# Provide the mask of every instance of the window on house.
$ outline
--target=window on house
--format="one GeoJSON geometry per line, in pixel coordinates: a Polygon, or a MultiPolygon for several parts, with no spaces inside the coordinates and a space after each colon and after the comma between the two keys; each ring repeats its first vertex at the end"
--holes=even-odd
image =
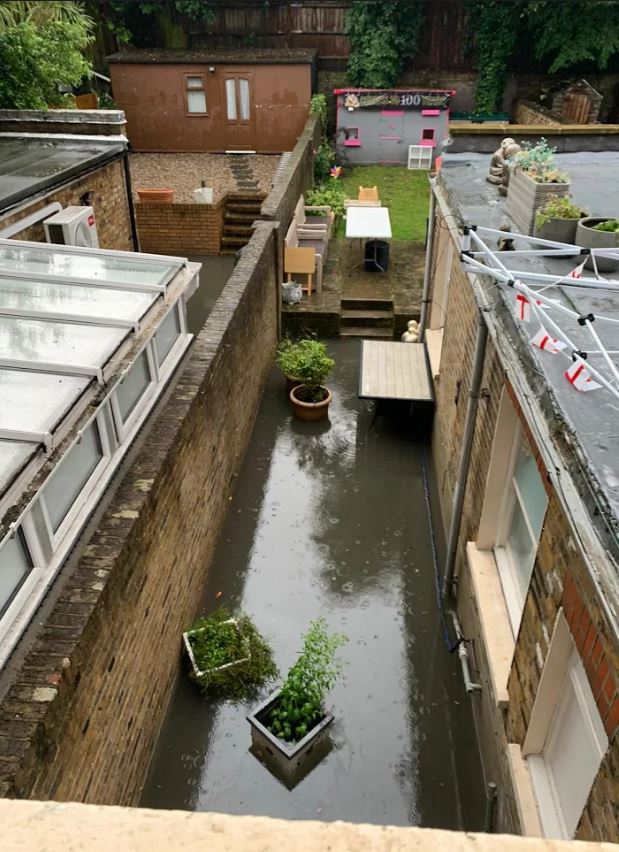
{"type": "Polygon", "coordinates": [[[128,419],[152,381],[151,372],[146,349],[144,350],[116,388],[116,395],[119,411],[123,425],[128,419]]]}
{"type": "Polygon", "coordinates": [[[33,567],[32,561],[22,531],[18,530],[15,535],[6,539],[0,549],[0,616],[5,612],[33,567]]]}
{"type": "Polygon", "coordinates": [[[542,478],[509,396],[504,392],[501,400],[477,541],[478,549],[493,550],[513,634],[518,632],[534,564],[548,501],[542,478]]]}
{"type": "Polygon", "coordinates": [[[187,108],[187,112],[194,114],[206,114],[207,108],[206,94],[202,76],[189,76],[185,77],[187,108]]]}
{"type": "Polygon", "coordinates": [[[527,759],[536,796],[541,823],[545,837],[569,839],[573,838],[604,755],[608,747],[608,739],[582,663],[562,613],[560,613],[546,660],[523,749],[527,759]]]}
{"type": "Polygon", "coordinates": [[[238,79],[239,90],[240,118],[244,121],[248,121],[250,117],[249,80],[242,78],[238,79]]]}
{"type": "Polygon", "coordinates": [[[427,141],[433,141],[435,137],[435,130],[431,128],[426,128],[422,130],[422,140],[427,141]]]}
{"type": "Polygon", "coordinates": [[[50,480],[43,489],[44,503],[53,534],[57,532],[69,511],[76,502],[104,456],[97,424],[94,420],[83,432],[81,438],[66,454],[50,480]]]}
{"type": "Polygon", "coordinates": [[[159,328],[154,338],[154,341],[158,365],[162,365],[181,333],[181,329],[177,309],[173,308],[168,314],[159,328]]]}
{"type": "Polygon", "coordinates": [[[236,81],[232,78],[228,78],[225,85],[226,90],[227,118],[230,121],[236,121],[237,117],[236,96],[236,81]]]}

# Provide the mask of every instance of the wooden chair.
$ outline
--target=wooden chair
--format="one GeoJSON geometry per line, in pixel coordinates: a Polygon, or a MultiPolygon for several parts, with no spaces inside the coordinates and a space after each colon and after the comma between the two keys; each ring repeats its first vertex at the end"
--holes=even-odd
{"type": "Polygon", "coordinates": [[[311,296],[314,277],[316,275],[316,292],[320,292],[321,288],[321,282],[322,260],[313,248],[285,247],[284,252],[284,271],[287,276],[287,281],[290,282],[293,274],[307,275],[307,287],[302,289],[307,289],[308,295],[311,296]]]}
{"type": "Polygon", "coordinates": [[[371,187],[365,187],[359,186],[358,196],[358,200],[365,201],[371,200],[374,201],[379,201],[379,196],[377,186],[371,187]]]}
{"type": "Polygon", "coordinates": [[[369,200],[349,199],[345,199],[344,204],[346,210],[350,207],[382,207],[380,200],[369,200]]]}

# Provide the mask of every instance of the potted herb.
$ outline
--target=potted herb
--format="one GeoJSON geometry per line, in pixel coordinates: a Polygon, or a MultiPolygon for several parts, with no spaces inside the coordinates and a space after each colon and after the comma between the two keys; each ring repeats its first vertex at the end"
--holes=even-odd
{"type": "Polygon", "coordinates": [[[332,397],[331,392],[323,384],[335,365],[335,361],[328,355],[325,344],[315,339],[305,339],[293,345],[289,364],[293,376],[301,382],[290,390],[289,397],[293,407],[293,413],[296,418],[303,421],[316,421],[325,418],[328,413],[328,407],[332,397]]]}
{"type": "Polygon", "coordinates": [[[257,689],[277,675],[271,648],[264,638],[260,635],[250,618],[243,614],[233,616],[223,608],[212,615],[200,617],[189,630],[183,633],[183,645],[189,659],[192,677],[208,692],[216,692],[227,698],[239,700],[254,695],[257,689]]]}
{"type": "Polygon", "coordinates": [[[535,230],[534,235],[539,238],[562,243],[574,244],[578,221],[588,214],[575,204],[569,196],[550,198],[538,211],[535,218],[535,230]]]}
{"type": "MultiPolygon", "coordinates": [[[[619,253],[619,219],[613,219],[598,217],[585,217],[578,222],[576,234],[576,244],[585,248],[615,248],[619,253]]],[[[611,272],[619,268],[619,261],[612,258],[595,256],[595,262],[599,272],[611,272]]],[[[585,264],[588,269],[595,269],[590,257],[585,264]]]]}
{"type": "Polygon", "coordinates": [[[534,229],[536,212],[551,198],[555,196],[561,197],[568,194],[570,186],[569,175],[557,168],[554,157],[556,149],[549,146],[547,140],[542,138],[536,146],[525,142],[522,149],[509,159],[509,165],[513,172],[509,182],[506,211],[513,223],[523,234],[532,235],[534,229]]]}
{"type": "Polygon", "coordinates": [[[301,772],[313,753],[328,740],[329,729],[334,717],[326,711],[324,704],[326,696],[335,682],[342,666],[336,658],[336,651],[348,640],[341,634],[328,634],[325,620],[321,618],[313,621],[303,639],[303,648],[297,660],[290,670],[282,686],[247,717],[251,727],[252,746],[256,752],[277,768],[288,780],[301,772]]]}
{"type": "Polygon", "coordinates": [[[279,344],[277,349],[276,362],[278,366],[284,375],[286,383],[286,395],[289,396],[291,390],[303,381],[294,372],[298,366],[298,352],[299,342],[295,342],[286,336],[279,344]]]}

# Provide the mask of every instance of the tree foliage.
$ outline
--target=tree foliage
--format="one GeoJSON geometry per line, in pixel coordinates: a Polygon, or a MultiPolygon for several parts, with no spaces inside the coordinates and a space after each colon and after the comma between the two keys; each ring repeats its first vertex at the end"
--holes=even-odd
{"type": "Polygon", "coordinates": [[[474,43],[476,54],[475,67],[479,75],[476,93],[475,105],[478,112],[491,113],[501,109],[502,98],[509,72],[509,63],[516,43],[522,7],[522,0],[507,2],[503,0],[466,0],[469,10],[469,31],[474,43]]]}
{"type": "Polygon", "coordinates": [[[156,3],[151,0],[90,0],[89,7],[106,25],[121,42],[143,41],[144,19],[154,17],[161,24],[165,21],[170,21],[175,11],[193,21],[211,21],[214,16],[213,0],[160,0],[156,3]]]}
{"type": "Polygon", "coordinates": [[[419,33],[423,19],[423,3],[418,0],[387,0],[379,4],[371,0],[355,0],[347,18],[346,28],[350,41],[350,54],[348,66],[348,78],[353,85],[371,88],[388,88],[397,84],[406,60],[416,53],[419,33]]]}
{"type": "Polygon", "coordinates": [[[91,71],[91,66],[84,53],[92,39],[93,23],[78,3],[0,3],[0,108],[19,109],[38,109],[62,104],[63,97],[58,90],[59,85],[78,85],[91,71]],[[7,6],[20,8],[7,10],[7,6]]]}

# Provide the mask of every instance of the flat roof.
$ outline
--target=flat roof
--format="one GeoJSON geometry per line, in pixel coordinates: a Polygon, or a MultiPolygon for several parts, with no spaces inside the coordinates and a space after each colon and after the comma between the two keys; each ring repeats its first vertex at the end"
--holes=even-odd
{"type": "Polygon", "coordinates": [[[110,63],[159,64],[191,63],[250,64],[302,64],[311,63],[316,59],[317,51],[303,48],[254,48],[229,50],[223,49],[198,49],[194,50],[174,49],[150,49],[144,48],[117,52],[105,58],[110,63]]]}
{"type": "Polygon", "coordinates": [[[97,165],[117,156],[127,149],[127,142],[118,138],[69,136],[37,134],[1,133],[0,138],[0,211],[5,210],[30,197],[79,175],[97,165]]]}
{"type": "MultiPolygon", "coordinates": [[[[537,329],[535,322],[516,322],[514,291],[500,285],[496,290],[501,319],[512,339],[516,339],[523,364],[533,378],[542,378],[548,391],[544,398],[546,417],[555,419],[553,433],[569,431],[571,444],[579,446],[582,459],[574,462],[573,471],[581,482],[588,482],[583,494],[595,522],[600,510],[603,514],[606,529],[613,532],[615,556],[619,546],[619,403],[613,395],[604,389],[585,394],[574,390],[563,376],[567,363],[565,359],[551,356],[530,345],[530,339],[537,329]]],[[[462,222],[497,229],[507,220],[504,198],[499,195],[496,187],[486,181],[490,162],[490,154],[446,153],[439,181],[447,194],[451,208],[462,222]]],[[[567,171],[571,179],[571,194],[575,202],[598,217],[617,217],[617,176],[619,172],[619,152],[556,154],[558,168],[567,171]]],[[[573,311],[606,317],[617,322],[596,323],[597,329],[617,365],[619,349],[619,292],[599,289],[554,286],[544,294],[573,311]]],[[[581,260],[520,255],[511,259],[509,251],[498,255],[510,269],[550,274],[558,279],[572,270],[581,260]]],[[[569,337],[584,351],[593,349],[588,331],[575,322],[569,324],[569,337]]],[[[603,367],[602,357],[591,351],[591,364],[603,367]]],[[[517,249],[538,248],[523,238],[517,249]]],[[[615,281],[609,273],[601,277],[615,281]]]]}

